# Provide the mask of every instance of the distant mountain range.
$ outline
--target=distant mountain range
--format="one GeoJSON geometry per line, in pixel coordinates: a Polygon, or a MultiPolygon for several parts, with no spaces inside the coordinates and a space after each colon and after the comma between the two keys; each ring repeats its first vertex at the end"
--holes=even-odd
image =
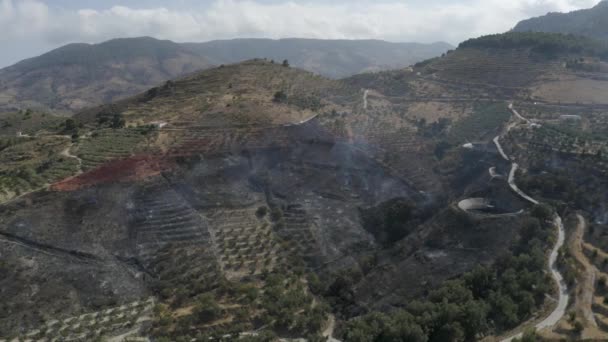
{"type": "Polygon", "coordinates": [[[423,60],[440,55],[453,47],[446,43],[425,44],[407,43],[393,43],[375,40],[335,40],[289,39],[276,40],[264,39],[243,39],[181,44],[147,37],[140,38],[115,39],[99,44],[70,44],[51,51],[38,57],[27,59],[9,67],[0,70],[0,110],[31,108],[64,112],[72,112],[82,108],[109,102],[144,91],[165,81],[216,65],[233,63],[255,58],[275,59],[278,63],[286,59],[294,66],[336,79],[364,72],[404,67],[423,60]]]}
{"type": "Polygon", "coordinates": [[[263,39],[237,39],[231,40],[214,41],[205,43],[182,44],[192,51],[207,58],[215,64],[234,63],[258,57],[263,57],[280,61],[288,59],[291,65],[332,78],[341,78],[364,72],[384,70],[405,67],[426,59],[438,56],[454,47],[446,43],[421,44],[417,43],[394,43],[378,40],[329,40],[307,39],[283,39],[279,40],[263,39]]]}
{"type": "Polygon", "coordinates": [[[602,1],[593,8],[575,11],[568,13],[550,13],[544,16],[529,19],[522,21],[516,25],[513,31],[520,32],[532,31],[539,32],[548,32],[580,35],[603,40],[608,42],[608,1],[602,1]]]}

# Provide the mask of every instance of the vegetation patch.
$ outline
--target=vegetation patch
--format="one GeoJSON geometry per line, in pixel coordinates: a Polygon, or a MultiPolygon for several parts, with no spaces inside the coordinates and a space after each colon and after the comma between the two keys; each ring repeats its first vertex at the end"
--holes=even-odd
{"type": "Polygon", "coordinates": [[[390,340],[427,341],[446,341],[475,340],[489,333],[499,333],[516,326],[527,319],[544,303],[545,295],[551,288],[551,280],[545,272],[545,253],[551,245],[551,226],[544,223],[549,219],[552,211],[539,207],[533,210],[531,217],[525,220],[519,230],[519,239],[508,254],[501,256],[493,266],[480,266],[456,279],[447,282],[439,288],[430,292],[426,299],[413,301],[406,308],[390,312],[386,314],[372,313],[347,321],[342,330],[342,339],[348,341],[377,341],[390,340]]]}
{"type": "Polygon", "coordinates": [[[568,34],[537,32],[506,32],[508,33],[490,35],[468,40],[460,44],[458,48],[494,48],[505,49],[528,48],[537,53],[543,56],[551,58],[566,54],[581,54],[598,57],[604,59],[608,59],[608,44],[591,38],[568,34]]]}
{"type": "Polygon", "coordinates": [[[469,116],[455,123],[449,130],[446,139],[451,145],[460,145],[469,142],[475,142],[496,132],[497,127],[501,127],[510,119],[511,115],[505,103],[494,103],[490,104],[480,103],[474,107],[473,113],[469,116]]]}

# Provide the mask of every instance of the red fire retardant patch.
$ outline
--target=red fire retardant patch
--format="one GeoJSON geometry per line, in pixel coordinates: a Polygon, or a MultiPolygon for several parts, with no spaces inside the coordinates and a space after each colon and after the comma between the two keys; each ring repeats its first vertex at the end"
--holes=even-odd
{"type": "Polygon", "coordinates": [[[58,191],[72,191],[100,184],[117,182],[134,181],[143,179],[158,175],[163,171],[167,171],[173,168],[174,163],[163,156],[140,155],[142,156],[135,156],[124,159],[114,160],[108,162],[92,170],[71,178],[66,179],[51,185],[51,190],[58,191]]]}

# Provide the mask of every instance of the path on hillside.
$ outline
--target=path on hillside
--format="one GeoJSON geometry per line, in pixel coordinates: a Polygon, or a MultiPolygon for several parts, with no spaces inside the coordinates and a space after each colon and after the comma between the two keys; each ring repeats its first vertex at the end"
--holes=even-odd
{"type": "MultiPolygon", "coordinates": [[[[559,296],[557,305],[553,311],[544,319],[534,326],[538,330],[554,326],[565,314],[569,299],[567,285],[558,269],[557,262],[558,253],[564,244],[565,240],[565,232],[562,220],[560,216],[556,214],[553,222],[558,231],[558,235],[557,240],[550,254],[548,262],[548,267],[553,279],[558,287],[558,294],[559,296]]],[[[539,202],[526,194],[518,188],[515,182],[515,175],[518,168],[517,163],[513,162],[511,168],[508,181],[511,188],[521,197],[534,204],[538,204],[539,202]]],[[[524,121],[529,124],[531,121],[521,116],[510,103],[509,108],[518,119],[524,121]]],[[[511,342],[513,339],[522,337],[524,333],[517,334],[501,341],[504,342],[511,342]]],[[[497,136],[494,140],[495,144],[502,150],[499,140],[501,136],[497,136]]],[[[515,124],[510,124],[507,129],[507,132],[515,126],[515,124]]],[[[512,159],[505,155],[508,161],[512,159]]]]}
{"type": "Polygon", "coordinates": [[[335,316],[332,314],[330,314],[328,320],[328,324],[327,328],[323,331],[322,336],[325,337],[328,342],[340,342],[340,341],[334,338],[333,335],[335,328],[335,316]]]}
{"type": "Polygon", "coordinates": [[[70,151],[74,144],[72,142],[71,144],[62,151],[61,151],[60,155],[64,156],[69,158],[76,159],[78,163],[78,170],[77,174],[83,173],[82,172],[82,167],[83,163],[81,158],[75,155],[71,154],[71,151],[70,151]]]}
{"type": "Polygon", "coordinates": [[[364,90],[363,99],[364,110],[367,110],[368,108],[368,98],[369,90],[365,89],[367,90],[364,90]]]}

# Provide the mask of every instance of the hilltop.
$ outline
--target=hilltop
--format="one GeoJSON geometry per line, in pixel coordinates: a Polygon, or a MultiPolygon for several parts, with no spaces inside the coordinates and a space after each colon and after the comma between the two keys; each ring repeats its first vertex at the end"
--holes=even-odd
{"type": "Polygon", "coordinates": [[[521,21],[513,29],[514,32],[526,32],[530,31],[539,32],[548,32],[570,34],[574,34],[602,40],[608,41],[608,2],[604,0],[591,9],[586,9],[565,13],[550,13],[546,15],[521,21]]]}
{"type": "Polygon", "coordinates": [[[427,45],[422,44],[392,43],[380,41],[343,41],[300,39],[272,40],[244,39],[181,44],[147,37],[118,39],[98,44],[71,44],[0,70],[0,110],[25,109],[51,110],[60,113],[72,113],[86,107],[107,103],[139,93],[163,82],[206,68],[257,58],[275,59],[279,64],[286,58],[295,66],[330,77],[347,76],[361,72],[403,67],[422,60],[439,55],[450,49],[449,45],[440,43],[427,45]]]}

